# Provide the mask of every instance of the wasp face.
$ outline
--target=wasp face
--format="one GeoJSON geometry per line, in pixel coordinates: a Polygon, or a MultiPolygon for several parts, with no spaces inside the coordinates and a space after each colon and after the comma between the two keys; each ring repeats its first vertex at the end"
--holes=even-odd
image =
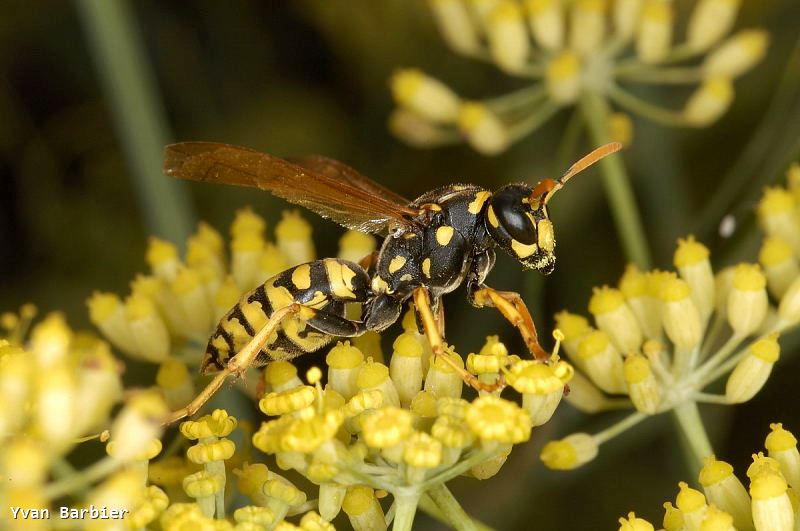
{"type": "Polygon", "coordinates": [[[519,261],[525,268],[538,270],[545,274],[551,273],[555,265],[555,238],[552,224],[549,218],[543,197],[533,197],[533,188],[522,184],[511,184],[503,187],[493,194],[486,212],[485,225],[490,235],[501,248],[519,261]]]}

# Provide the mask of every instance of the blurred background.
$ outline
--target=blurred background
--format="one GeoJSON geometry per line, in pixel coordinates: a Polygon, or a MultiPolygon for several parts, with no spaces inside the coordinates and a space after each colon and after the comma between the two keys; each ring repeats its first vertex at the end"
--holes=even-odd
{"type": "MultiPolygon", "coordinates": [[[[555,156],[569,115],[566,111],[498,157],[483,157],[464,145],[428,150],[413,149],[390,136],[386,123],[393,105],[386,81],[397,67],[417,67],[433,73],[467,97],[487,97],[520,85],[490,66],[454,55],[443,43],[423,0],[172,2],[144,0],[119,4],[115,19],[100,20],[108,31],[96,30],[100,14],[83,3],[5,0],[0,25],[0,295],[3,310],[14,310],[29,301],[44,311],[63,310],[74,327],[90,327],[84,301],[94,289],[123,293],[134,274],[145,270],[144,253],[148,234],[176,240],[202,218],[225,233],[235,210],[249,204],[273,226],[287,204],[257,191],[182,182],[160,191],[159,152],[151,147],[178,140],[210,140],[243,145],[278,155],[322,154],[341,160],[409,198],[450,182],[472,182],[492,189],[512,181],[532,182],[561,173],[571,161],[555,156]],[[114,73],[127,97],[111,97],[114,73]],[[130,34],[138,48],[116,41],[130,34]],[[180,211],[191,215],[191,225],[182,224],[180,211]],[[136,61],[115,60],[130,52],[136,61]]],[[[625,153],[656,266],[670,269],[676,238],[692,233],[710,246],[715,267],[755,257],[759,243],[752,210],[765,184],[780,181],[798,146],[800,117],[800,56],[792,54],[798,39],[799,2],[791,0],[744,1],[736,27],[765,27],[772,36],[766,59],[736,83],[736,99],[730,111],[712,127],[694,130],[667,128],[634,118],[634,144],[625,153]],[[734,216],[738,228],[732,239],[718,237],[718,223],[726,213],[734,216]]],[[[537,457],[543,442],[576,430],[591,431],[608,424],[613,414],[587,417],[563,405],[553,422],[534,432],[533,440],[515,451],[499,476],[482,483],[464,478],[453,482],[453,491],[470,513],[500,529],[610,529],[628,509],[660,522],[662,501],[675,497],[677,480],[689,478],[669,419],[664,416],[615,440],[589,465],[567,474],[544,469],[537,457]]],[[[616,283],[625,264],[596,169],[577,178],[550,204],[559,242],[557,271],[545,279],[502,255],[488,282],[495,288],[521,291],[547,337],[556,311],[565,308],[585,314],[592,286],[616,283]]],[[[782,421],[790,430],[800,430],[798,338],[784,338],[785,354],[769,384],[755,399],[737,408],[705,407],[715,449],[741,472],[764,441],[769,422],[782,421]]],[[[487,334],[496,333],[518,353],[522,347],[513,331],[492,312],[469,308],[459,291],[447,298],[448,336],[464,355],[479,348],[487,334]]],[[[342,229],[310,213],[319,255],[335,255],[342,229]]],[[[670,88],[647,88],[662,102],[680,104],[687,95],[670,88]]],[[[675,0],[677,13],[690,11],[693,1],[675,0]]],[[[593,147],[583,143],[573,158],[593,147]]],[[[437,528],[430,519],[417,522],[437,528]]]]}

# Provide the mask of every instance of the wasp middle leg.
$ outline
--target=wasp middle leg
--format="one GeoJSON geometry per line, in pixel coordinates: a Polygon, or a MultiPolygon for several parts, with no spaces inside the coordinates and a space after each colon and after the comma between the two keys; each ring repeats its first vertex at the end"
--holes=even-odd
{"type": "Polygon", "coordinates": [[[492,392],[502,389],[505,385],[502,378],[492,385],[482,382],[474,375],[455,362],[445,350],[442,337],[437,320],[434,316],[428,291],[423,286],[414,290],[413,297],[415,307],[434,356],[441,359],[446,363],[469,385],[475,389],[481,391],[492,392]]]}

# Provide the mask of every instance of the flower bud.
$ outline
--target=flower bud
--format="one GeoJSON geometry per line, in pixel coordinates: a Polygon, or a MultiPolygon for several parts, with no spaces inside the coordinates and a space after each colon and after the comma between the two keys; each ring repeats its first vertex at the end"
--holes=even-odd
{"type": "Polygon", "coordinates": [[[462,0],[429,0],[429,5],[439,30],[448,46],[456,52],[467,55],[472,55],[480,50],[480,45],[477,34],[466,5],[462,0]]]}
{"type": "Polygon", "coordinates": [[[232,276],[229,275],[223,280],[214,296],[213,301],[214,322],[217,322],[238,302],[242,293],[232,276]]]}
{"type": "Polygon", "coordinates": [[[661,337],[662,323],[661,301],[658,297],[660,290],[660,283],[655,281],[662,276],[655,273],[641,273],[634,264],[629,264],[619,282],[619,289],[624,296],[627,305],[636,317],[645,338],[652,339],[657,339],[661,337]]]}
{"type": "Polygon", "coordinates": [[[384,396],[384,403],[399,407],[400,403],[398,392],[389,374],[389,368],[380,363],[374,362],[368,359],[366,363],[360,368],[356,381],[356,387],[360,390],[378,389],[384,396]]]}
{"type": "Polygon", "coordinates": [[[625,299],[621,291],[605,286],[601,288],[595,288],[589,303],[589,310],[593,315],[599,329],[608,335],[616,348],[625,353],[637,351],[642,343],[642,334],[635,316],[625,303],[625,299]]]}
{"type": "Polygon", "coordinates": [[[684,531],[684,521],[682,513],[670,502],[665,502],[663,505],[665,512],[662,524],[665,531],[684,531]]]}
{"type": "Polygon", "coordinates": [[[156,383],[162,391],[166,402],[169,408],[175,410],[185,406],[195,397],[193,382],[189,375],[188,369],[185,363],[177,360],[168,359],[163,362],[159,368],[156,378],[156,383]]]}
{"type": "Polygon", "coordinates": [[[628,41],[633,37],[640,19],[640,13],[642,8],[643,0],[615,0],[613,8],[613,18],[615,35],[624,41],[628,41]]]}
{"type": "Polygon", "coordinates": [[[760,530],[783,531],[790,531],[794,529],[795,519],[794,510],[787,492],[788,488],[786,481],[779,472],[764,471],[752,478],[750,486],[750,493],[752,500],[752,514],[756,529],[760,530]]]}
{"type": "MultiPolygon", "coordinates": [[[[550,420],[563,395],[565,382],[557,375],[553,368],[545,364],[532,361],[520,361],[513,365],[507,375],[507,382],[517,391],[523,395],[522,406],[530,416],[534,427],[542,425],[550,420]]],[[[564,362],[557,362],[567,367],[568,378],[572,378],[572,368],[564,362]]]]}
{"type": "Polygon", "coordinates": [[[584,334],[591,330],[587,319],[581,315],[570,313],[566,311],[561,311],[555,315],[556,327],[563,333],[564,338],[561,344],[563,349],[569,357],[570,361],[574,363],[579,369],[583,370],[583,361],[578,354],[578,346],[584,334]]]}
{"type": "Polygon", "coordinates": [[[212,327],[213,311],[205,285],[204,279],[199,271],[181,267],[178,271],[170,287],[174,296],[175,306],[181,317],[181,333],[186,336],[201,339],[205,339],[212,327]]]}
{"type": "Polygon", "coordinates": [[[709,252],[706,246],[696,241],[692,235],[685,239],[678,239],[678,246],[674,255],[673,262],[683,280],[685,280],[691,289],[690,294],[695,305],[700,313],[701,318],[704,324],[714,311],[715,291],[714,274],[709,259],[709,252]]]}
{"type": "Polygon", "coordinates": [[[703,326],[699,312],[690,296],[691,290],[687,282],[674,276],[662,283],[660,297],[663,301],[662,310],[664,328],[669,338],[678,350],[685,352],[689,352],[699,345],[703,334],[703,326]]]}
{"type": "Polygon", "coordinates": [[[502,0],[491,13],[487,22],[486,31],[490,54],[493,60],[501,70],[511,73],[519,72],[526,65],[530,49],[530,44],[521,7],[517,2],[510,0],[502,0]]]}
{"type": "Polygon", "coordinates": [[[289,265],[286,258],[276,245],[270,242],[265,242],[263,246],[261,254],[258,260],[258,271],[255,276],[260,280],[270,278],[288,269],[289,265]]]}
{"type": "Polygon", "coordinates": [[[111,427],[111,441],[115,443],[114,457],[123,461],[132,460],[149,448],[153,439],[159,439],[163,429],[162,423],[169,411],[163,400],[157,392],[151,391],[144,391],[132,396],[126,405],[115,419],[111,427]]]}
{"type": "Polygon", "coordinates": [[[423,380],[422,358],[423,350],[421,346],[414,337],[405,333],[398,336],[393,345],[394,351],[390,361],[390,375],[397,389],[400,401],[403,407],[408,407],[414,397],[422,388],[423,380]]]}
{"type": "Polygon", "coordinates": [[[387,528],[384,518],[383,511],[375,496],[373,489],[365,486],[355,486],[348,489],[343,501],[342,508],[348,516],[350,523],[355,531],[385,531],[387,528]]]}
{"type": "Polygon", "coordinates": [[[600,46],[605,36],[606,29],[605,14],[607,7],[607,0],[574,0],[571,11],[570,46],[580,55],[588,55],[595,52],[600,46]]]}
{"type": "Polygon", "coordinates": [[[328,385],[333,389],[339,393],[346,399],[350,399],[358,390],[356,383],[360,369],[364,362],[364,357],[360,350],[352,346],[347,341],[343,343],[339,341],[336,346],[330,350],[326,357],[326,363],[328,367],[328,385]]]}
{"type": "Polygon", "coordinates": [[[652,372],[649,361],[643,356],[636,354],[625,359],[624,366],[624,374],[628,389],[628,393],[632,402],[638,411],[651,415],[656,413],[661,400],[661,390],[652,372]]]}
{"type": "Polygon", "coordinates": [[[264,371],[264,379],[267,386],[266,391],[280,392],[292,389],[303,384],[297,375],[297,370],[295,366],[287,361],[280,360],[268,364],[264,371]]]}
{"type": "Polygon", "coordinates": [[[733,472],[733,467],[728,463],[717,460],[713,457],[707,457],[700,472],[699,481],[702,486],[710,504],[713,504],[731,515],[737,528],[746,529],[751,525],[752,519],[749,495],[745,487],[733,472]]]}
{"type": "Polygon", "coordinates": [[[769,456],[780,463],[781,471],[792,489],[797,489],[800,485],[800,454],[797,447],[797,440],[793,434],[783,428],[782,424],[778,423],[770,424],[771,433],[766,437],[765,446],[768,451],[769,456]]]}
{"type": "Polygon", "coordinates": [[[706,514],[708,507],[706,503],[705,496],[699,491],[690,487],[684,482],[680,482],[679,485],[680,490],[676,498],[676,505],[683,515],[685,523],[687,529],[699,529],[706,514]]]}
{"type": "Polygon", "coordinates": [[[286,259],[289,266],[290,267],[315,260],[316,253],[313,241],[311,238],[312,229],[310,224],[302,217],[297,210],[283,211],[281,221],[275,226],[275,233],[277,246],[286,259]]]}
{"type": "Polygon", "coordinates": [[[86,302],[88,307],[90,320],[113,345],[126,353],[131,353],[135,351],[135,346],[125,313],[125,308],[118,296],[110,293],[94,292],[86,302]]]}
{"type": "Polygon", "coordinates": [[[150,237],[148,241],[148,245],[145,258],[154,275],[160,278],[170,281],[174,279],[180,264],[177,247],[170,242],[154,237],[150,237]]]}
{"type": "Polygon", "coordinates": [[[730,32],[734,24],[741,0],[699,0],[696,5],[689,20],[687,35],[688,44],[694,50],[700,52],[707,50],[730,32]]]}
{"type": "Polygon", "coordinates": [[[578,55],[571,51],[564,51],[553,57],[546,66],[545,80],[548,92],[551,99],[557,103],[563,105],[568,105],[574,103],[580,97],[581,87],[581,61],[578,55]]]}
{"type": "Polygon", "coordinates": [[[460,398],[462,393],[463,380],[459,374],[446,362],[442,359],[442,356],[449,355],[452,360],[458,365],[463,367],[463,359],[459,356],[447,352],[432,359],[425,378],[424,390],[432,392],[438,398],[450,397],[455,398],[460,398]]]}
{"type": "Polygon", "coordinates": [[[619,531],[654,531],[653,525],[641,518],[637,518],[633,512],[630,512],[627,518],[620,518],[619,521],[620,524],[619,531]]]}
{"type": "Polygon", "coordinates": [[[569,470],[577,468],[594,459],[598,452],[598,445],[593,436],[585,433],[575,433],[568,436],[563,439],[549,442],[545,445],[540,454],[540,458],[547,467],[556,470],[569,470]]]}
{"type": "Polygon", "coordinates": [[[642,63],[651,64],[661,62],[669,53],[672,40],[673,22],[674,17],[671,3],[667,0],[647,0],[642,10],[636,45],[637,54],[642,63]]]}
{"type": "Polygon", "coordinates": [[[778,236],[769,236],[764,241],[759,253],[759,262],[762,266],[767,280],[767,286],[771,295],[779,300],[784,296],[792,282],[800,276],[800,268],[790,245],[778,236]]]}
{"type": "Polygon", "coordinates": [[[731,515],[713,506],[709,506],[709,507],[698,531],[737,531],[733,524],[734,520],[731,515]]]}
{"type": "Polygon", "coordinates": [[[163,319],[157,311],[155,304],[146,296],[134,293],[126,299],[125,306],[126,316],[136,350],[130,354],[150,362],[162,362],[168,357],[170,349],[170,340],[168,331],[163,319]]]}
{"type": "Polygon", "coordinates": [[[37,391],[35,395],[34,405],[35,411],[34,423],[37,433],[50,445],[56,448],[63,448],[70,443],[71,439],[79,435],[75,430],[80,406],[77,402],[78,389],[74,373],[66,361],[39,374],[37,378],[37,391]]]}
{"type": "Polygon", "coordinates": [[[778,236],[791,246],[794,251],[795,256],[800,256],[800,220],[796,208],[797,203],[792,193],[782,187],[765,188],[762,198],[758,203],[757,212],[759,223],[766,234],[770,236],[778,236]]]}
{"type": "Polygon", "coordinates": [[[733,85],[729,77],[722,76],[714,76],[705,80],[689,99],[683,111],[683,115],[690,124],[699,127],[708,126],[720,118],[728,109],[733,101],[734,93],[733,85]]]}
{"type": "Polygon", "coordinates": [[[473,148],[484,155],[495,155],[505,150],[510,143],[507,127],[502,122],[488,107],[481,103],[473,102],[467,102],[462,105],[459,112],[458,121],[459,128],[473,148]]]}
{"type": "Polygon", "coordinates": [[[747,355],[738,363],[730,375],[726,384],[726,397],[730,403],[740,403],[750,400],[765,384],[772,370],[774,363],[778,360],[780,351],[776,334],[756,341],[748,347],[747,355]]]}
{"type": "Polygon", "coordinates": [[[570,393],[563,399],[577,409],[585,413],[596,413],[607,408],[607,399],[601,390],[587,378],[580,373],[576,372],[569,384],[570,388],[570,393]]]}
{"type": "Polygon", "coordinates": [[[538,45],[544,49],[550,51],[557,51],[563,46],[564,36],[564,18],[562,0],[526,0],[525,5],[528,15],[528,21],[530,29],[538,45]]]}
{"type": "Polygon", "coordinates": [[[618,350],[614,347],[605,333],[601,331],[595,331],[585,335],[578,348],[579,355],[584,361],[587,374],[598,387],[607,393],[616,394],[625,393],[625,387],[622,357],[618,350]]]}
{"type": "Polygon", "coordinates": [[[734,332],[741,337],[746,337],[757,330],[765,317],[768,305],[768,300],[765,287],[766,279],[757,265],[741,263],[735,267],[732,285],[728,299],[727,314],[729,323],[734,332]]]}
{"type": "Polygon", "coordinates": [[[746,30],[738,33],[723,43],[708,55],[703,64],[703,70],[707,76],[714,77],[736,78],[750,69],[762,59],[766,52],[769,39],[768,33],[762,30],[746,30]]]}
{"type": "Polygon", "coordinates": [[[265,243],[264,239],[262,235],[254,232],[243,232],[231,239],[231,273],[241,291],[246,291],[251,289],[262,281],[262,273],[259,266],[265,243]]]}
{"type": "Polygon", "coordinates": [[[416,69],[400,69],[393,74],[390,84],[395,101],[400,105],[421,117],[436,123],[454,123],[458,116],[460,101],[459,97],[448,87],[441,82],[416,69]]]}

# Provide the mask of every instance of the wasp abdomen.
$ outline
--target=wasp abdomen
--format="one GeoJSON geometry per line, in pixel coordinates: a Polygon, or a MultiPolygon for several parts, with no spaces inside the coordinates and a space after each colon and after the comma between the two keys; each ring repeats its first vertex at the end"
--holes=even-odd
{"type": "Polygon", "coordinates": [[[342,336],[357,335],[362,330],[344,326],[346,302],[363,303],[368,299],[369,276],[358,264],[339,259],[323,259],[299,265],[286,270],[266,280],[263,284],[244,294],[234,307],[223,316],[208,343],[200,372],[208,373],[223,369],[232,356],[239,352],[268,321],[275,311],[296,303],[318,311],[316,316],[308,319],[297,317],[286,317],[257,357],[255,364],[260,367],[275,359],[289,359],[304,353],[316,351],[331,342],[337,335],[330,335],[330,331],[339,331],[342,336]]]}

